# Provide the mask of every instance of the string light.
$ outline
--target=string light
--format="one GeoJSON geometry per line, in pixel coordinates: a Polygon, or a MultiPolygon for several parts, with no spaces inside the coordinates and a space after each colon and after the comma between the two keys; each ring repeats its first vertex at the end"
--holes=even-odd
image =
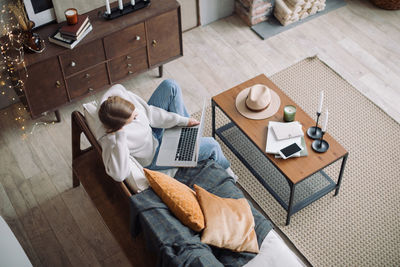
{"type": "MultiPolygon", "coordinates": [[[[0,73],[0,90],[2,96],[6,96],[6,92],[5,88],[12,89],[19,93],[18,95],[24,94],[24,83],[22,79],[28,78],[27,70],[24,58],[24,32],[26,32],[27,24],[28,20],[25,13],[23,3],[19,0],[7,5],[9,6],[3,5],[1,10],[0,17],[1,26],[0,27],[0,35],[4,37],[0,39],[0,60],[3,60],[2,69],[3,73],[0,73]],[[23,72],[17,70],[24,70],[24,76],[23,72]]],[[[19,128],[23,131],[27,130],[24,124],[25,120],[19,113],[14,120],[21,124],[19,128]]],[[[17,109],[17,110],[26,114],[26,107],[17,109]]],[[[16,98],[12,96],[7,96],[14,102],[16,98]]],[[[7,116],[7,112],[2,113],[7,116]]]]}

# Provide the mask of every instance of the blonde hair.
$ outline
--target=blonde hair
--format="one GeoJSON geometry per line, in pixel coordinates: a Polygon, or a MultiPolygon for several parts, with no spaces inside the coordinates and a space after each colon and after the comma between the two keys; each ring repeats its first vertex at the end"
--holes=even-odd
{"type": "Polygon", "coordinates": [[[117,131],[121,129],[127,122],[132,115],[135,108],[134,104],[118,96],[111,96],[101,104],[98,114],[100,120],[103,124],[107,131],[107,133],[112,133],[117,131]]]}

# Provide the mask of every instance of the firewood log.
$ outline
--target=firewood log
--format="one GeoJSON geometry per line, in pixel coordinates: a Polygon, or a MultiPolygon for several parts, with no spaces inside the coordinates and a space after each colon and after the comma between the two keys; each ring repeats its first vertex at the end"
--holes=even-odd
{"type": "Polygon", "coordinates": [[[285,0],[285,3],[294,7],[296,6],[300,6],[304,4],[305,2],[305,0],[285,0]]]}
{"type": "MultiPolygon", "coordinates": [[[[282,0],[276,0],[275,3],[274,13],[275,17],[285,20],[287,20],[292,13],[293,13],[291,9],[289,9],[285,2],[282,0]]],[[[282,23],[281,20],[280,22],[282,23]]]]}
{"type": "Polygon", "coordinates": [[[302,7],[302,9],[307,10],[310,8],[311,8],[312,4],[311,2],[306,2],[302,7]]]}

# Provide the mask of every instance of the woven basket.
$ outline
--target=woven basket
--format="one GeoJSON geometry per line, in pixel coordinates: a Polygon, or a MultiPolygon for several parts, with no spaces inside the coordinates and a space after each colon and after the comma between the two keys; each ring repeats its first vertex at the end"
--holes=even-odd
{"type": "Polygon", "coordinates": [[[378,7],[383,9],[392,10],[396,10],[400,9],[400,0],[372,0],[373,3],[378,7]]]}

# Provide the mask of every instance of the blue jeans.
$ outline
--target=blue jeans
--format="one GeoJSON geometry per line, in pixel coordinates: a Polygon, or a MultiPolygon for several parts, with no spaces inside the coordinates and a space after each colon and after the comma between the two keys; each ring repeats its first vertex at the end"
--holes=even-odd
{"type": "MultiPolygon", "coordinates": [[[[185,117],[190,117],[185,107],[180,86],[173,80],[167,79],[160,84],[149,99],[148,104],[158,107],[170,112],[173,112],[185,117]]],[[[225,157],[218,142],[212,137],[201,137],[200,142],[198,162],[210,158],[226,169],[230,166],[230,162],[225,157]]],[[[152,162],[147,168],[154,170],[159,170],[173,168],[171,167],[161,167],[155,165],[158,155],[159,149],[162,139],[164,129],[160,128],[152,128],[153,136],[158,140],[159,144],[152,162]]]]}

